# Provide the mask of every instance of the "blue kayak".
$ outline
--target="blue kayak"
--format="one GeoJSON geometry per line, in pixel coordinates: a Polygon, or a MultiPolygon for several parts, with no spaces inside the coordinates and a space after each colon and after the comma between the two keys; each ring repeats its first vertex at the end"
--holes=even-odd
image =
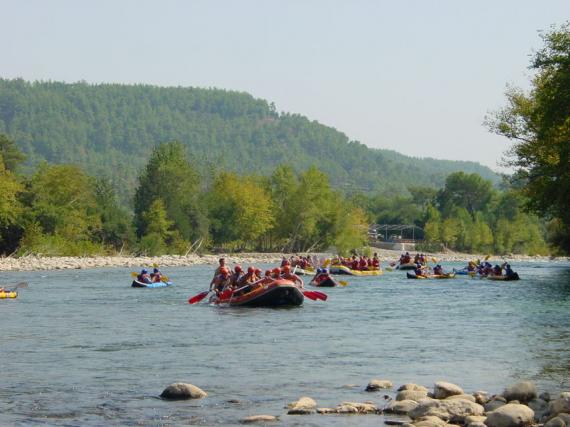
{"type": "Polygon", "coordinates": [[[174,285],[173,284],[172,282],[165,282],[147,283],[143,283],[136,280],[134,280],[131,286],[137,288],[159,288],[166,287],[174,285]]]}

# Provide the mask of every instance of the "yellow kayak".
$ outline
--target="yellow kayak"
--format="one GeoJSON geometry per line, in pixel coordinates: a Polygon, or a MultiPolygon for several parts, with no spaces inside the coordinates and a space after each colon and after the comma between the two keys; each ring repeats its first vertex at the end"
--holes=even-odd
{"type": "Polygon", "coordinates": [[[440,275],[436,275],[432,274],[424,276],[418,276],[414,274],[410,273],[407,273],[407,278],[410,279],[450,279],[455,278],[455,273],[448,273],[440,275]]]}
{"type": "Polygon", "coordinates": [[[329,267],[330,274],[344,274],[356,276],[379,276],[383,274],[382,269],[370,270],[354,270],[342,265],[333,265],[329,267]]]}
{"type": "Polygon", "coordinates": [[[16,291],[0,291],[0,299],[16,298],[18,296],[18,292],[16,291]]]}

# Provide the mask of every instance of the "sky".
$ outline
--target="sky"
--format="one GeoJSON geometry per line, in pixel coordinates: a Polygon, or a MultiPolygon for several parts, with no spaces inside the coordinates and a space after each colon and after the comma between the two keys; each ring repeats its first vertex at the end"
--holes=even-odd
{"type": "Polygon", "coordinates": [[[342,0],[225,0],[112,0],[83,1],[73,0],[0,0],[0,77],[73,82],[145,83],[163,86],[212,87],[246,92],[275,103],[278,111],[297,113],[336,129],[370,147],[392,149],[411,156],[477,161],[497,170],[506,170],[499,165],[510,141],[490,133],[483,125],[485,115],[504,106],[507,84],[528,90],[532,74],[528,67],[532,52],[543,46],[538,32],[570,20],[570,0],[484,0],[470,1],[448,0],[342,0]]]}

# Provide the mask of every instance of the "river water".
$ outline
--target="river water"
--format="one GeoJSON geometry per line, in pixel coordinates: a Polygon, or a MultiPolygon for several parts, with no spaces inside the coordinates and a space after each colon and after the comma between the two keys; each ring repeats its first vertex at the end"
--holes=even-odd
{"type": "MultiPolygon", "coordinates": [[[[534,381],[541,390],[556,392],[570,388],[570,264],[554,263],[514,265],[522,278],[519,282],[496,282],[465,277],[453,280],[425,281],[405,279],[405,272],[394,272],[371,278],[342,277],[349,281],[349,286],[324,290],[329,296],[328,302],[305,300],[303,306],[289,309],[219,308],[203,303],[190,306],[187,298],[207,288],[214,267],[171,268],[164,271],[176,284],[173,288],[137,289],[130,287],[130,271],[124,268],[1,273],[0,283],[30,282],[16,300],[0,300],[0,361],[0,425],[28,426],[33,425],[81,426],[128,425],[163,426],[188,425],[236,425],[247,415],[265,414],[280,415],[279,425],[378,425],[383,416],[369,415],[355,417],[323,415],[287,416],[284,405],[303,396],[312,396],[320,407],[333,407],[344,401],[372,401],[383,407],[383,393],[365,393],[364,388],[372,378],[389,379],[397,386],[411,381],[432,388],[435,381],[446,380],[462,386],[467,393],[482,389],[497,394],[507,385],[522,379],[534,381]],[[172,382],[190,382],[209,392],[207,399],[167,403],[157,397],[172,382]]],[[[444,264],[449,268],[460,264],[444,264]]]]}

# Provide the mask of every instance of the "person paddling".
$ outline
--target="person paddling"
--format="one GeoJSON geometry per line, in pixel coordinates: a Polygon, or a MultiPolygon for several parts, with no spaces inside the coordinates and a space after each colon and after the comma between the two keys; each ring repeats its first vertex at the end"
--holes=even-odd
{"type": "Polygon", "coordinates": [[[140,271],[142,272],[137,276],[137,281],[141,283],[149,284],[153,282],[152,281],[151,277],[148,273],[148,270],[144,268],[140,271]]]}
{"type": "Polygon", "coordinates": [[[150,274],[151,279],[153,283],[158,283],[162,281],[162,275],[158,268],[155,267],[153,270],[153,273],[150,274]]]}
{"type": "Polygon", "coordinates": [[[282,268],[283,272],[282,277],[283,278],[291,281],[298,285],[302,288],[304,284],[301,278],[295,274],[291,272],[290,267],[287,265],[282,268]]]}

